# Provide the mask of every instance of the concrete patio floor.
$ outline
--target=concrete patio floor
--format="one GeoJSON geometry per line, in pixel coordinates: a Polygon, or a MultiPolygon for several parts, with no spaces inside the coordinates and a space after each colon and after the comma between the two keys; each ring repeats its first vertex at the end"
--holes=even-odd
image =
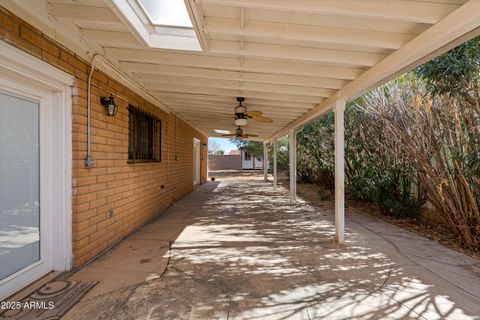
{"type": "Polygon", "coordinates": [[[99,284],[66,315],[65,319],[342,319],[480,319],[480,261],[461,254],[450,249],[351,208],[347,208],[346,229],[346,245],[334,244],[333,209],[314,207],[301,199],[295,205],[289,204],[287,190],[281,187],[276,190],[259,175],[245,175],[239,179],[225,177],[198,187],[195,191],[174,205],[155,221],[145,226],[99,259],[73,275],[72,279],[99,280],[99,284]]]}

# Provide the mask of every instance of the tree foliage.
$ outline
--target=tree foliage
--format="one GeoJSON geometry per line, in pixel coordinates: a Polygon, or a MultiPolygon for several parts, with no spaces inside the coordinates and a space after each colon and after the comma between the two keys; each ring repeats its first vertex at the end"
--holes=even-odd
{"type": "MultiPolygon", "coordinates": [[[[480,247],[480,103],[479,91],[480,71],[480,38],[477,38],[433,60],[411,72],[359,98],[347,105],[345,116],[346,149],[345,156],[347,187],[349,194],[355,198],[376,203],[384,213],[397,216],[415,216],[423,204],[428,200],[442,216],[453,232],[460,236],[467,246],[480,247]]],[[[306,125],[298,135],[298,176],[304,181],[317,183],[333,189],[334,167],[333,114],[329,113],[306,125]]]]}
{"type": "Polygon", "coordinates": [[[333,158],[334,142],[333,138],[334,128],[333,113],[329,113],[304,126],[302,131],[297,136],[297,165],[298,175],[301,180],[305,182],[316,183],[324,186],[328,188],[333,188],[334,184],[334,167],[333,158]]]}
{"type": "Polygon", "coordinates": [[[414,72],[419,78],[424,80],[430,93],[435,96],[446,94],[452,97],[457,96],[462,97],[468,104],[474,104],[478,97],[478,86],[480,78],[480,37],[477,37],[434,59],[426,63],[414,70],[414,72]]]}
{"type": "Polygon", "coordinates": [[[215,141],[209,141],[208,146],[208,153],[211,154],[221,155],[225,154],[225,151],[224,151],[219,143],[215,141]]]}
{"type": "Polygon", "coordinates": [[[246,140],[244,139],[230,139],[231,142],[236,145],[239,150],[243,150],[250,153],[258,159],[263,159],[263,142],[246,140]]]}

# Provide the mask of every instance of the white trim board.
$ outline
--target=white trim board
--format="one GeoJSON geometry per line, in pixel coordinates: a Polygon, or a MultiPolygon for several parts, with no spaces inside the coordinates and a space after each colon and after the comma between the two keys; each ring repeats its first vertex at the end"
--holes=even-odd
{"type": "MultiPolygon", "coordinates": [[[[46,248],[51,257],[51,269],[58,271],[70,270],[72,262],[72,121],[71,117],[72,107],[71,95],[74,78],[66,73],[0,40],[0,73],[3,73],[2,82],[5,87],[10,87],[11,91],[38,96],[39,100],[49,105],[47,112],[43,115],[44,119],[42,129],[52,140],[47,142],[46,156],[42,169],[42,174],[48,182],[45,192],[49,192],[47,205],[54,215],[50,224],[53,230],[49,230],[53,238],[51,248],[46,248]]],[[[12,275],[14,279],[16,274],[12,275]]]]}

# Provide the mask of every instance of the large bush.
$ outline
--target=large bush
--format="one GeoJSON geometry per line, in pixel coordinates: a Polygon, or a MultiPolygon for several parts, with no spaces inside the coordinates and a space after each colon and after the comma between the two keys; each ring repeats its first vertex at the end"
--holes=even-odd
{"type": "Polygon", "coordinates": [[[300,180],[304,182],[315,183],[330,188],[334,188],[334,167],[333,158],[334,142],[333,137],[334,127],[333,114],[329,113],[324,116],[304,126],[302,130],[297,136],[297,173],[300,180]]]}
{"type": "MultiPolygon", "coordinates": [[[[356,198],[377,203],[384,213],[399,216],[415,216],[425,200],[429,200],[455,233],[462,237],[465,245],[480,248],[480,95],[479,89],[480,77],[480,38],[476,38],[418,68],[412,72],[368,93],[347,106],[345,118],[346,146],[346,165],[347,191],[356,198]]],[[[333,188],[334,167],[333,148],[333,115],[330,113],[304,127],[303,131],[299,133],[298,162],[299,176],[305,181],[318,183],[333,188]]]]}
{"type": "MultiPolygon", "coordinates": [[[[350,195],[358,199],[376,203],[384,213],[396,216],[417,216],[421,204],[410,174],[412,167],[396,157],[394,150],[385,150],[382,141],[391,138],[384,135],[383,124],[375,117],[364,112],[360,112],[354,104],[348,104],[345,117],[346,141],[345,163],[346,167],[347,190],[350,195]]],[[[334,189],[334,118],[331,112],[306,125],[298,135],[297,168],[299,177],[302,181],[319,184],[323,187],[334,189]]]]}

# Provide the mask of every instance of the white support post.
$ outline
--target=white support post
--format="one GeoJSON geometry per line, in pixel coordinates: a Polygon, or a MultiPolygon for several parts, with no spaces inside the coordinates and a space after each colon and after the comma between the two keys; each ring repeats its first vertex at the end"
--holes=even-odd
{"type": "Polygon", "coordinates": [[[295,129],[290,129],[289,132],[289,156],[290,178],[290,202],[293,203],[296,201],[296,180],[297,174],[296,151],[296,133],[295,129]]]}
{"type": "Polygon", "coordinates": [[[335,132],[334,131],[335,141],[335,221],[336,233],[335,238],[338,243],[344,243],[344,220],[345,210],[344,187],[344,121],[345,101],[339,100],[335,102],[334,108],[335,132]]]}
{"type": "Polygon", "coordinates": [[[273,143],[273,186],[274,190],[276,190],[277,184],[277,142],[276,138],[274,138],[273,143]]]}
{"type": "Polygon", "coordinates": [[[264,181],[268,181],[268,147],[266,142],[263,143],[264,152],[263,161],[264,177],[264,181]]]}

